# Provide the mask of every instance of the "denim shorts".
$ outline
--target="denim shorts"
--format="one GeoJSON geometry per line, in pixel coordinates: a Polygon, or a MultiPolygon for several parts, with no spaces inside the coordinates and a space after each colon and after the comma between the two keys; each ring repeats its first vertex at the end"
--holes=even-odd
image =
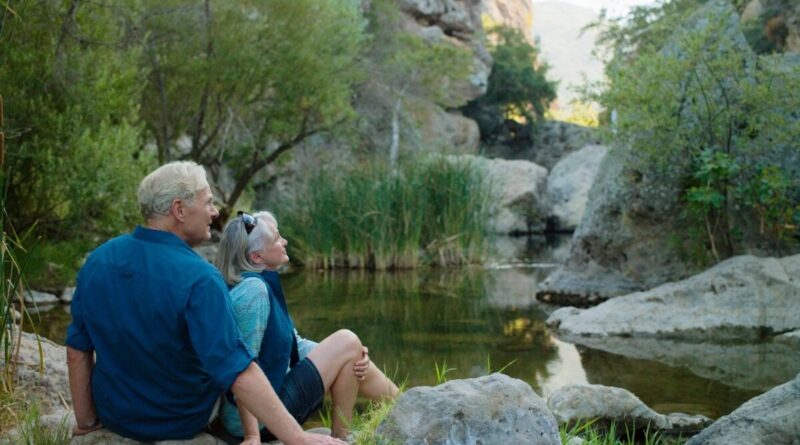
{"type": "MultiPolygon", "coordinates": [[[[295,364],[285,376],[282,388],[278,391],[278,395],[289,413],[302,425],[309,417],[321,407],[325,394],[324,384],[316,367],[307,357],[295,364]]],[[[261,431],[261,442],[269,442],[277,439],[264,427],[261,431]]]]}

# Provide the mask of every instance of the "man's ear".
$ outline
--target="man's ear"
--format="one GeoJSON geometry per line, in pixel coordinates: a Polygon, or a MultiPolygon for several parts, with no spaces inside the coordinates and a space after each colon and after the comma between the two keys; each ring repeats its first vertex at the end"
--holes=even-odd
{"type": "Polygon", "coordinates": [[[170,212],[175,219],[183,223],[185,219],[185,208],[182,199],[176,198],[171,202],[170,212]]]}

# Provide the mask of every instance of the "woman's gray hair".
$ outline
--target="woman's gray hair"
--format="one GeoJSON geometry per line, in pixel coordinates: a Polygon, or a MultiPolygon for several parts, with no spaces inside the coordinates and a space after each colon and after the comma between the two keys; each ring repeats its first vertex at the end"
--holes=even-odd
{"type": "Polygon", "coordinates": [[[188,207],[193,205],[198,191],[208,187],[205,170],[202,166],[190,161],[177,161],[163,165],[144,178],[140,184],[137,195],[140,210],[145,220],[160,216],[168,215],[173,201],[177,199],[182,199],[188,207]]]}
{"type": "Polygon", "coordinates": [[[229,221],[223,231],[219,246],[219,250],[215,264],[220,271],[226,283],[232,286],[242,281],[241,273],[246,272],[260,272],[264,269],[263,265],[254,264],[249,257],[250,253],[257,250],[263,246],[265,240],[274,243],[277,233],[277,223],[275,218],[270,212],[262,211],[253,215],[256,220],[256,225],[248,236],[242,217],[237,217],[229,221]],[[268,223],[272,223],[276,230],[272,229],[268,223]]]}

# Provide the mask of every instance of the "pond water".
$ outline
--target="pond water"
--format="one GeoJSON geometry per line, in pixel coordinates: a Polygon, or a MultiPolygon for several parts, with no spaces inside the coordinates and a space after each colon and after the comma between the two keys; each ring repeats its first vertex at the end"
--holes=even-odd
{"type": "MultiPolygon", "coordinates": [[[[769,388],[770,384],[731,384],[729,379],[698,370],[690,360],[679,363],[632,354],[620,355],[559,340],[545,326],[546,317],[554,309],[534,301],[536,286],[568,252],[569,236],[548,239],[504,239],[495,244],[493,261],[486,267],[380,273],[345,271],[326,272],[308,271],[284,275],[283,281],[288,303],[297,327],[303,336],[319,340],[343,326],[355,331],[369,348],[373,362],[407,387],[436,384],[436,367],[449,369],[447,379],[485,376],[487,369],[498,370],[529,383],[537,393],[545,396],[561,386],[577,383],[593,383],[622,387],[631,391],[656,411],[702,414],[715,418],[728,413],[752,397],[769,388]]],[[[41,315],[40,328],[44,336],[62,341],[69,316],[65,310],[56,309],[41,315]]],[[[693,354],[705,355],[702,348],[693,354]]]]}

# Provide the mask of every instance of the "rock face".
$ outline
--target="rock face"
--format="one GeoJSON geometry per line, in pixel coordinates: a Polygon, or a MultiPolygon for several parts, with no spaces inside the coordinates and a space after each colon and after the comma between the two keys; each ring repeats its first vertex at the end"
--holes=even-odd
{"type": "MultiPolygon", "coordinates": [[[[677,240],[685,239],[685,229],[677,226],[675,216],[681,212],[681,192],[686,173],[680,165],[670,164],[660,173],[640,160],[642,147],[613,146],[603,162],[589,196],[589,203],[582,219],[574,234],[571,254],[566,264],[552,275],[542,284],[539,296],[554,302],[577,305],[593,304],[608,298],[654,287],[663,283],[684,278],[694,272],[693,267],[683,260],[677,240]]],[[[725,34],[717,39],[727,42],[747,60],[756,60],[738,26],[738,15],[728,2],[711,1],[687,21],[681,33],[694,33],[713,22],[709,17],[718,17],[725,20],[725,34]]],[[[675,41],[664,46],[663,53],[678,56],[686,52],[675,41]]],[[[699,116],[687,115],[682,117],[688,126],[699,121],[699,116]]]]}
{"type": "Polygon", "coordinates": [[[781,333],[800,329],[800,254],[780,259],[743,256],[731,258],[700,274],[679,282],[665,284],[651,290],[616,298],[589,309],[562,308],[551,315],[547,323],[570,336],[625,336],[701,340],[758,339],[767,334],[781,333]]]}
{"type": "MultiPolygon", "coordinates": [[[[28,392],[36,395],[42,402],[42,413],[48,413],[63,407],[64,401],[71,404],[71,397],[67,375],[66,356],[66,348],[42,337],[37,340],[34,334],[23,332],[19,345],[20,349],[16,372],[19,386],[23,388],[28,392]],[[43,355],[43,372],[40,373],[40,367],[39,344],[43,355]]],[[[14,339],[18,338],[13,334],[14,339]]]]}
{"type": "Polygon", "coordinates": [[[490,231],[500,234],[522,234],[543,231],[545,218],[547,214],[545,191],[546,186],[547,170],[533,163],[525,161],[511,161],[499,159],[488,159],[480,157],[467,155],[449,157],[455,162],[470,162],[484,173],[493,190],[494,204],[493,215],[488,222],[490,231]]]}
{"type": "Polygon", "coordinates": [[[595,145],[589,145],[567,156],[558,162],[552,169],[547,181],[547,195],[551,210],[553,229],[557,231],[570,231],[576,228],[583,216],[587,204],[589,191],[594,180],[600,165],[607,152],[605,146],[595,145]]]}
{"type": "Polygon", "coordinates": [[[730,414],[721,418],[709,427],[688,441],[686,445],[725,445],[730,444],[767,445],[800,445],[800,374],[790,381],[748,401],[730,414]]]}
{"type": "Polygon", "coordinates": [[[533,133],[521,135],[517,134],[515,138],[500,131],[497,141],[485,147],[486,156],[506,159],[525,160],[531,161],[548,169],[552,169],[561,159],[587,145],[596,145],[601,142],[593,129],[569,123],[557,121],[545,121],[538,124],[533,133]]]}
{"type": "Polygon", "coordinates": [[[527,0],[485,0],[481,2],[482,9],[482,13],[488,16],[492,24],[501,24],[519,30],[531,45],[536,44],[532,34],[533,14],[531,2],[527,0]]]}
{"type": "Polygon", "coordinates": [[[559,445],[560,441],[557,423],[541,398],[537,396],[528,384],[501,374],[493,374],[482,378],[451,381],[435,387],[415,387],[402,394],[382,424],[377,428],[377,433],[393,443],[408,445],[415,444],[448,445],[465,444],[514,444],[559,445]]]}

